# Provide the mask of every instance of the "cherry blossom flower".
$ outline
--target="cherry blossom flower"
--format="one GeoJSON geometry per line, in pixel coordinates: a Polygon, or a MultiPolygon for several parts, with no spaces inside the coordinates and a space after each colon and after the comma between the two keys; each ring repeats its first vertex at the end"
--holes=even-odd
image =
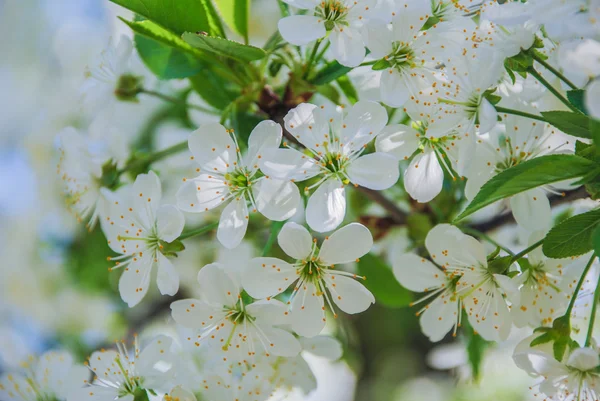
{"type": "Polygon", "coordinates": [[[242,240],[246,232],[249,218],[248,203],[270,220],[280,221],[288,219],[295,214],[300,198],[298,188],[288,180],[283,180],[263,174],[259,169],[259,163],[269,150],[279,148],[282,137],[281,126],[272,121],[263,121],[256,126],[248,138],[248,152],[243,157],[235,137],[221,125],[216,123],[203,125],[191,134],[188,143],[194,159],[201,167],[196,170],[201,174],[194,178],[187,179],[177,194],[177,204],[180,209],[187,212],[200,213],[213,209],[226,202],[230,201],[222,212],[217,233],[218,240],[227,248],[235,248],[242,240]]]}
{"type": "Polygon", "coordinates": [[[293,284],[293,292],[288,302],[291,312],[291,327],[298,334],[307,337],[313,337],[320,333],[325,325],[325,300],[333,312],[332,300],[342,311],[351,314],[360,313],[367,309],[375,300],[373,296],[364,286],[354,279],[358,275],[335,269],[335,265],[353,262],[369,252],[373,243],[372,236],[367,228],[357,223],[352,223],[336,231],[325,239],[320,247],[305,228],[295,223],[290,222],[285,224],[278,236],[278,242],[283,251],[297,262],[292,264],[276,258],[268,257],[254,258],[243,273],[242,282],[245,290],[254,298],[269,298],[283,292],[293,284]]]}

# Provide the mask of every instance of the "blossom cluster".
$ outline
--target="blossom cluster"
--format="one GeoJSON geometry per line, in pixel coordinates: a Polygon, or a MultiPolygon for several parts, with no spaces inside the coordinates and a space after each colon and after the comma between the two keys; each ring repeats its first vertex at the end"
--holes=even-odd
{"type": "MultiPolygon", "coordinates": [[[[379,300],[376,289],[354,264],[380,248],[367,219],[361,219],[351,207],[355,196],[378,200],[383,212],[404,210],[396,194],[406,195],[405,203],[423,210],[440,195],[459,196],[463,215],[478,201],[481,205],[470,222],[509,212],[528,239],[521,252],[515,252],[469,226],[448,224],[451,218],[442,214],[410,251],[402,247],[386,251],[394,276],[403,288],[423,295],[415,302],[422,332],[434,343],[469,329],[486,341],[504,342],[520,328],[535,332],[514,349],[515,365],[541,380],[533,390],[553,400],[598,400],[600,396],[600,355],[592,333],[599,293],[596,256],[591,248],[566,257],[548,257],[541,246],[554,224],[550,198],[588,183],[586,175],[547,173],[553,177],[536,185],[519,182],[511,193],[499,180],[521,165],[567,154],[582,163],[595,158],[581,156],[580,147],[595,146],[597,132],[575,135],[568,128],[578,124],[559,124],[547,112],[561,112],[562,118],[586,118],[593,130],[600,113],[600,4],[592,0],[471,1],[467,0],[285,0],[287,13],[277,22],[283,51],[278,56],[295,77],[296,50],[302,60],[301,75],[310,91],[320,84],[310,81],[312,64],[340,67],[339,77],[352,77],[359,90],[346,91],[348,106],[295,92],[279,104],[278,114],[262,104],[271,87],[263,81],[253,109],[262,120],[246,132],[227,128],[235,123],[228,112],[190,128],[185,143],[140,156],[119,132],[91,123],[88,135],[70,127],[59,134],[60,158],[57,167],[70,209],[91,230],[100,228],[111,251],[109,271],[120,272],[118,292],[129,308],[146,302],[154,282],[162,295],[179,297],[171,303],[169,320],[178,334],[152,336],[141,349],[136,335],[132,349],[120,341],[114,350],[95,351],[82,366],[65,350],[50,351],[25,366],[22,371],[0,378],[0,395],[3,400],[142,401],[156,395],[166,400],[259,401],[298,389],[306,395],[316,387],[316,377],[306,360],[307,352],[333,361],[342,357],[342,345],[331,333],[339,312],[349,315],[362,313],[379,300]],[[190,239],[215,230],[218,243],[232,251],[248,240],[263,241],[264,253],[234,267],[216,261],[198,265],[194,297],[182,296],[178,257],[201,245],[190,239]],[[165,167],[160,160],[188,149],[190,155],[165,167]],[[376,89],[363,96],[360,78],[376,89]],[[271,228],[268,238],[256,233],[264,225],[271,228]],[[496,187],[506,191],[504,197],[492,192],[496,187]],[[576,341],[575,331],[588,335],[576,341]],[[100,141],[91,132],[100,130],[100,141]]],[[[143,95],[154,96],[152,75],[135,62],[133,42],[125,36],[102,53],[97,65],[85,71],[83,106],[104,114],[143,95]]],[[[230,108],[242,107],[254,85],[248,85],[230,108]]],[[[181,100],[158,94],[182,108],[181,100]]]]}

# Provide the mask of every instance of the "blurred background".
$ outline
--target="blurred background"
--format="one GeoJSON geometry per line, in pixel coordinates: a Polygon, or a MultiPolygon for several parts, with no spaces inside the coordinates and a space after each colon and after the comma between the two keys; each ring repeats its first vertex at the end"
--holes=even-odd
{"type": "MultiPolygon", "coordinates": [[[[132,17],[129,12],[105,0],[0,0],[0,214],[0,372],[10,370],[28,355],[59,347],[70,349],[82,361],[91,351],[134,333],[174,333],[169,317],[170,297],[161,297],[154,287],[141,304],[130,310],[120,298],[117,287],[118,273],[108,273],[110,251],[100,229],[89,232],[69,213],[56,169],[58,158],[56,135],[68,125],[85,131],[102,147],[116,131],[125,146],[163,148],[185,139],[194,127],[215,117],[185,111],[152,98],[141,98],[139,103],[116,103],[109,113],[99,114],[82,106],[80,90],[85,70],[108,44],[131,32],[116,16],[132,17]]],[[[341,361],[331,363],[312,357],[309,361],[318,379],[319,387],[308,399],[339,401],[362,400],[395,401],[524,400],[533,399],[530,378],[514,366],[511,357],[513,347],[526,333],[515,333],[514,338],[500,348],[485,344],[473,344],[472,340],[461,335],[433,345],[421,334],[414,308],[375,306],[360,315],[340,317],[328,330],[342,341],[346,353],[341,361]]],[[[183,281],[178,297],[190,296],[198,268],[216,259],[226,263],[240,263],[259,254],[264,238],[251,238],[233,252],[224,252],[215,240],[206,238],[182,253],[176,264],[183,281]]],[[[275,31],[279,13],[275,0],[254,0],[250,41],[261,44],[275,31]]],[[[165,197],[171,200],[184,171],[185,155],[171,159],[161,166],[163,174],[171,174],[174,180],[166,179],[165,197]]],[[[379,244],[379,250],[385,258],[390,248],[405,249],[409,243],[406,231],[399,230],[387,232],[379,244]]],[[[151,82],[165,93],[176,93],[187,88],[186,81],[151,82]]],[[[363,87],[368,87],[369,81],[363,77],[363,87]]],[[[505,237],[512,240],[513,232],[505,237]]]]}

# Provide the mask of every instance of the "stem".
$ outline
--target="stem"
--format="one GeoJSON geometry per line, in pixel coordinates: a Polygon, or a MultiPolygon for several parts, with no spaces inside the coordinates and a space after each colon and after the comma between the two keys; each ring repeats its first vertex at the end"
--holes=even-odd
{"type": "Polygon", "coordinates": [[[594,253],[585,267],[575,289],[571,299],[570,300],[565,316],[568,316],[570,320],[570,318],[577,296],[589,271],[597,255],[594,253]]]}
{"type": "Polygon", "coordinates": [[[532,119],[540,121],[547,123],[547,121],[541,116],[536,115],[524,112],[517,110],[505,108],[503,107],[495,106],[497,112],[507,114],[515,115],[532,119]]]}
{"type": "Polygon", "coordinates": [[[545,239],[541,239],[535,243],[525,249],[512,257],[511,262],[512,263],[516,261],[535,249],[542,245],[545,239]]]}
{"type": "Polygon", "coordinates": [[[328,49],[330,45],[330,41],[327,41],[325,45],[317,55],[315,59],[315,63],[316,62],[320,61],[323,57],[325,53],[328,49]]]}
{"type": "Polygon", "coordinates": [[[530,54],[534,60],[540,64],[569,86],[572,89],[578,89],[576,85],[575,85],[555,68],[540,57],[539,57],[535,51],[531,51],[530,54]]]}
{"type": "Polygon", "coordinates": [[[358,67],[367,66],[371,66],[378,62],[380,60],[376,60],[372,61],[366,62],[361,63],[358,67]]]}
{"type": "Polygon", "coordinates": [[[215,115],[219,115],[218,111],[201,106],[197,105],[189,104],[183,100],[170,96],[154,91],[141,88],[139,93],[143,93],[148,95],[153,96],[171,103],[182,106],[188,108],[195,109],[206,113],[215,115]]]}
{"type": "Polygon", "coordinates": [[[146,166],[171,155],[178,153],[188,148],[188,141],[184,141],[170,147],[160,151],[153,153],[142,158],[137,159],[126,165],[123,169],[118,172],[120,174],[130,170],[134,170],[137,168],[146,166]]]}
{"type": "Polygon", "coordinates": [[[553,94],[564,104],[570,109],[574,112],[580,114],[581,112],[574,106],[555,88],[537,71],[533,67],[529,67],[527,71],[533,76],[553,94]]]}
{"type": "Polygon", "coordinates": [[[264,248],[263,247],[262,255],[260,255],[264,257],[267,256],[271,249],[276,239],[284,224],[284,222],[282,221],[274,221],[271,225],[270,230],[270,234],[264,248]]]}
{"type": "Polygon", "coordinates": [[[189,238],[195,236],[201,235],[211,231],[214,229],[218,227],[219,223],[217,222],[196,229],[185,232],[184,232],[177,238],[180,240],[188,239],[189,238]]]}
{"type": "Polygon", "coordinates": [[[318,39],[313,47],[311,54],[309,57],[303,77],[306,78],[310,72],[312,68],[313,62],[314,64],[316,54],[319,47],[322,41],[322,39],[318,39]]]}
{"type": "Polygon", "coordinates": [[[515,255],[511,250],[506,247],[503,246],[491,238],[491,237],[486,234],[472,228],[468,227],[461,227],[461,230],[465,233],[473,235],[481,238],[485,240],[509,254],[514,259],[510,262],[512,263],[514,261],[515,255]]]}
{"type": "Polygon", "coordinates": [[[592,339],[592,335],[594,327],[597,307],[599,301],[600,293],[600,280],[599,278],[594,294],[593,301],[588,330],[585,342],[586,347],[590,345],[592,339]]]}

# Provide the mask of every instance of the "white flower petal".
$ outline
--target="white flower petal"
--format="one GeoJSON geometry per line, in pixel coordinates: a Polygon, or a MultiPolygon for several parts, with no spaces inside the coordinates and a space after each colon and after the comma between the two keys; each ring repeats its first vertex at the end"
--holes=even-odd
{"type": "Polygon", "coordinates": [[[242,286],[250,296],[256,299],[261,299],[274,296],[286,290],[298,278],[294,267],[288,263],[276,258],[264,257],[252,259],[242,273],[242,286]]]}
{"type": "Polygon", "coordinates": [[[217,237],[220,243],[225,247],[229,249],[233,249],[239,245],[244,237],[248,226],[249,214],[245,197],[238,200],[232,200],[223,210],[220,219],[217,232],[217,237]]]}
{"type": "Polygon", "coordinates": [[[301,346],[300,344],[293,334],[281,329],[272,327],[261,327],[264,334],[270,343],[266,344],[267,353],[283,357],[293,357],[299,354],[301,350],[301,346]]]}
{"type": "Polygon", "coordinates": [[[377,136],[387,124],[388,118],[386,109],[377,102],[369,101],[359,101],[350,108],[341,128],[340,140],[345,150],[352,151],[360,150],[377,136]]]}
{"type": "Polygon", "coordinates": [[[320,170],[314,159],[294,149],[269,149],[264,152],[264,156],[259,161],[260,169],[267,175],[274,178],[295,180],[296,181],[303,181],[319,174],[320,170]]]}
{"type": "Polygon", "coordinates": [[[157,281],[157,285],[161,294],[166,295],[175,295],[179,288],[179,275],[177,271],[169,259],[165,257],[162,253],[158,252],[157,255],[158,262],[157,281]]]}
{"type": "Polygon", "coordinates": [[[374,190],[383,190],[392,187],[399,179],[399,172],[398,161],[394,156],[381,152],[375,152],[360,157],[350,164],[347,169],[347,173],[352,183],[374,190]]]}
{"type": "Polygon", "coordinates": [[[452,266],[457,260],[462,262],[463,258],[461,256],[462,249],[459,244],[465,235],[456,227],[448,224],[439,224],[429,231],[425,241],[425,245],[434,262],[441,267],[445,267],[452,266]]]}
{"type": "Polygon", "coordinates": [[[96,351],[92,353],[89,360],[89,364],[91,369],[98,377],[102,379],[107,379],[113,375],[112,371],[119,368],[115,361],[118,357],[117,351],[111,350],[103,351],[96,351]]]}
{"type": "Polygon", "coordinates": [[[380,59],[392,53],[393,51],[393,41],[394,43],[393,33],[390,25],[381,20],[373,19],[366,26],[364,38],[365,44],[370,50],[370,56],[376,59],[380,59]]]}
{"type": "Polygon", "coordinates": [[[432,263],[426,259],[413,254],[404,254],[396,257],[392,262],[394,276],[403,287],[415,292],[424,292],[439,287],[446,282],[444,273],[432,263]]]}
{"type": "Polygon", "coordinates": [[[316,191],[311,196],[308,201],[306,209],[306,220],[309,226],[314,230],[318,232],[325,232],[333,230],[341,224],[345,216],[346,204],[345,193],[345,189],[341,181],[335,178],[330,178],[318,187],[316,191]]]}
{"type": "Polygon", "coordinates": [[[507,306],[502,296],[498,290],[494,286],[492,282],[478,288],[475,293],[463,299],[464,305],[467,312],[469,321],[474,329],[486,340],[499,342],[506,340],[510,332],[512,324],[511,316],[507,306]]]}
{"type": "Polygon", "coordinates": [[[233,168],[233,164],[237,159],[235,144],[230,135],[223,126],[217,123],[209,123],[201,126],[191,134],[188,140],[189,149],[194,157],[195,162],[199,164],[202,170],[207,173],[216,172],[224,173],[233,168]]]}
{"type": "Polygon", "coordinates": [[[343,350],[339,341],[334,338],[329,336],[320,335],[310,338],[298,338],[302,346],[303,350],[317,356],[325,358],[331,361],[338,360],[343,355],[343,350]]]}
{"type": "Polygon", "coordinates": [[[429,150],[414,157],[404,174],[404,181],[405,189],[412,198],[421,203],[425,203],[430,201],[438,195],[442,189],[444,176],[443,171],[437,159],[435,152],[429,150]]]}
{"type": "Polygon", "coordinates": [[[578,348],[573,351],[569,357],[566,364],[571,367],[583,371],[593,370],[600,365],[600,358],[597,351],[591,348],[578,348]]]}
{"type": "Polygon", "coordinates": [[[220,205],[224,200],[228,193],[228,189],[222,178],[208,174],[201,174],[194,179],[186,181],[179,189],[176,195],[178,208],[184,211],[198,213],[207,211],[220,205]]]}
{"type": "Polygon", "coordinates": [[[208,304],[200,300],[191,298],[173,302],[170,306],[173,319],[179,324],[185,327],[195,329],[205,329],[225,316],[225,312],[221,311],[221,307],[216,307],[208,304]]]}
{"type": "Polygon", "coordinates": [[[301,144],[310,149],[317,149],[324,141],[328,141],[329,127],[332,117],[327,115],[327,111],[320,108],[313,104],[306,103],[302,103],[295,108],[289,111],[284,118],[285,127],[301,144]]]}
{"type": "Polygon", "coordinates": [[[287,305],[280,301],[275,299],[263,299],[252,303],[247,306],[246,309],[250,316],[255,317],[255,322],[263,326],[276,326],[288,324],[291,322],[287,305]]]}
{"type": "Polygon", "coordinates": [[[369,290],[356,280],[345,276],[331,274],[328,276],[327,287],[330,291],[333,302],[343,311],[349,314],[354,314],[362,312],[369,308],[370,305],[375,303],[375,298],[369,290]]]}
{"type": "Polygon", "coordinates": [[[403,106],[408,100],[410,96],[409,89],[406,84],[405,79],[399,72],[391,68],[382,71],[380,87],[381,93],[381,98],[382,102],[389,106],[398,108],[403,106]]]}
{"type": "Polygon", "coordinates": [[[197,278],[200,285],[200,293],[203,300],[209,304],[219,306],[223,305],[233,307],[237,304],[239,295],[241,290],[231,277],[227,273],[222,265],[217,263],[213,263],[204,266],[199,272],[197,278]]]}
{"type": "Polygon", "coordinates": [[[152,227],[156,217],[156,212],[160,204],[162,196],[161,184],[157,175],[152,170],[147,174],[139,174],[136,179],[132,187],[133,206],[134,212],[141,219],[141,223],[148,229],[152,227]]]}
{"type": "Polygon", "coordinates": [[[283,180],[272,178],[262,178],[253,188],[254,200],[258,211],[270,220],[277,221],[283,221],[293,216],[296,212],[301,200],[300,192],[295,184],[287,180],[283,180]]]}
{"type": "Polygon", "coordinates": [[[129,307],[133,307],[139,303],[148,291],[150,279],[150,275],[153,264],[152,256],[148,251],[142,255],[144,256],[135,259],[125,267],[125,270],[121,276],[119,282],[119,291],[122,299],[127,303],[129,307]]]}
{"type": "Polygon", "coordinates": [[[441,341],[450,330],[457,324],[458,314],[460,311],[458,307],[458,302],[448,299],[451,295],[443,291],[443,293],[427,306],[420,319],[420,325],[423,332],[430,340],[432,342],[436,342],[441,341]]]}
{"type": "Polygon", "coordinates": [[[322,295],[317,295],[317,288],[311,283],[305,283],[298,290],[292,302],[292,329],[298,334],[305,337],[313,337],[319,334],[325,326],[324,300],[322,295]]]}
{"type": "Polygon", "coordinates": [[[157,233],[160,239],[167,242],[171,242],[178,238],[183,230],[185,223],[185,219],[181,211],[172,205],[163,205],[158,208],[157,212],[156,221],[157,233]]]}
{"type": "Polygon", "coordinates": [[[263,157],[263,152],[268,149],[276,149],[280,146],[282,138],[282,129],[280,125],[275,122],[270,120],[261,121],[252,131],[248,139],[248,149],[244,159],[246,167],[253,168],[257,161],[263,157]]]}
{"type": "Polygon", "coordinates": [[[173,340],[169,337],[164,335],[158,335],[152,339],[152,341],[143,348],[135,362],[136,373],[144,377],[167,373],[157,369],[157,364],[162,362],[173,363],[173,356],[170,351],[173,340]]]}
{"type": "Polygon", "coordinates": [[[357,223],[351,223],[336,231],[324,240],[319,253],[319,259],[326,265],[333,265],[353,262],[366,254],[370,251],[373,244],[373,239],[371,233],[364,225],[357,223]]]}
{"type": "Polygon", "coordinates": [[[401,160],[406,160],[417,150],[420,143],[420,134],[411,127],[400,124],[386,126],[377,137],[375,143],[376,152],[384,152],[392,155],[401,160]]]}
{"type": "Polygon", "coordinates": [[[278,28],[281,35],[287,42],[298,46],[307,44],[326,35],[326,31],[324,23],[321,19],[315,16],[303,15],[295,15],[283,18],[278,23],[278,28]]]}
{"type": "Polygon", "coordinates": [[[487,133],[491,131],[496,125],[498,121],[498,116],[497,112],[495,108],[487,99],[483,98],[478,108],[479,130],[482,133],[487,133]]]}
{"type": "Polygon", "coordinates": [[[278,234],[278,243],[281,249],[289,256],[297,260],[301,260],[308,257],[311,253],[313,244],[312,237],[306,228],[294,222],[287,222],[278,234]]]}
{"type": "Polygon", "coordinates": [[[366,53],[362,38],[360,32],[356,29],[345,26],[341,28],[338,27],[330,32],[329,38],[331,45],[331,52],[334,58],[341,64],[348,67],[356,67],[363,61],[366,53]]]}
{"type": "Polygon", "coordinates": [[[531,231],[547,229],[551,223],[551,209],[550,204],[543,190],[539,188],[535,188],[515,195],[510,198],[510,203],[514,218],[519,225],[531,231]]]}
{"type": "MultiPolygon", "coordinates": [[[[119,389],[112,387],[92,386],[90,387],[83,387],[75,390],[69,394],[66,401],[111,401],[117,399],[120,401],[127,401],[127,397],[119,397],[119,389]]],[[[130,401],[133,401],[133,394],[132,396],[128,397],[130,401]]]]}
{"type": "Polygon", "coordinates": [[[600,79],[595,79],[587,88],[585,95],[585,104],[587,109],[592,116],[597,119],[600,119],[600,79]]]}
{"type": "Polygon", "coordinates": [[[169,394],[170,396],[173,400],[186,401],[197,401],[197,400],[194,394],[181,386],[175,386],[177,387],[173,388],[169,394]]]}

